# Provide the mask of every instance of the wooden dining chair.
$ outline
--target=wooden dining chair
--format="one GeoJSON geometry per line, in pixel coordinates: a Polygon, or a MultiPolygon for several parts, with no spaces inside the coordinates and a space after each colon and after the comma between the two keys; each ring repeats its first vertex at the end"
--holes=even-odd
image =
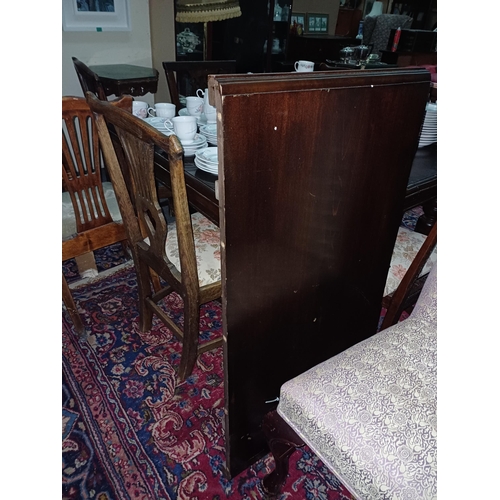
{"type": "Polygon", "coordinates": [[[115,190],[131,247],[138,279],[140,320],[139,327],[141,331],[151,330],[153,313],[157,315],[182,342],[182,352],[178,374],[179,379],[183,381],[191,374],[198,354],[222,345],[222,338],[216,338],[199,345],[200,305],[221,297],[220,264],[220,229],[199,213],[190,214],[184,176],[183,149],[176,135],[166,136],[142,120],[119,109],[87,92],[86,98],[95,115],[103,152],[115,190]],[[167,223],[158,201],[154,175],[154,147],[162,149],[168,154],[175,218],[175,222],[167,223]],[[161,305],[162,299],[176,291],[184,303],[184,324],[182,329],[161,305]],[[129,195],[109,129],[111,125],[114,130],[113,134],[119,142],[131,172],[134,196],[129,195]],[[150,268],[168,284],[158,291],[153,291],[150,268]]]}
{"type": "Polygon", "coordinates": [[[208,86],[208,75],[213,74],[230,74],[236,72],[236,60],[212,60],[210,61],[166,61],[162,63],[164,69],[172,103],[176,105],[177,112],[185,106],[180,102],[180,95],[186,96],[195,95],[198,88],[204,90],[208,86]]]}
{"type": "Polygon", "coordinates": [[[107,100],[106,92],[103,85],[96,74],[86,65],[75,57],[72,57],[72,59],[83,93],[89,91],[95,94],[98,98],[103,100],[107,100]]]}
{"type": "MultiPolygon", "coordinates": [[[[118,242],[125,244],[127,237],[111,183],[103,183],[101,179],[101,154],[96,126],[88,104],[84,98],[67,96],[62,98],[62,179],[63,183],[62,204],[62,260],[76,259],[81,273],[89,269],[97,273],[93,252],[96,250],[118,242]]],[[[63,276],[63,301],[78,333],[83,334],[85,330],[64,275],[63,276]]]]}
{"type": "Polygon", "coordinates": [[[394,248],[382,303],[382,307],[387,308],[380,330],[385,329],[397,323],[403,311],[415,305],[429,273],[437,260],[436,248],[437,244],[437,221],[432,227],[428,236],[410,230],[406,228],[399,228],[398,234],[394,248]]]}

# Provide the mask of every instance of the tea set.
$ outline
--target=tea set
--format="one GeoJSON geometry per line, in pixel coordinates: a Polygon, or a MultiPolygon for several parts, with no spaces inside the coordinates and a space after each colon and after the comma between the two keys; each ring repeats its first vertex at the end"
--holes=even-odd
{"type": "Polygon", "coordinates": [[[179,110],[179,115],[175,116],[176,106],[170,103],[156,103],[153,108],[143,101],[133,101],[132,113],[166,135],[176,134],[183,147],[185,156],[192,156],[208,147],[208,143],[217,145],[216,108],[208,103],[208,89],[198,89],[195,96],[186,96],[186,108],[179,110]],[[197,132],[200,126],[200,133],[197,132]]]}

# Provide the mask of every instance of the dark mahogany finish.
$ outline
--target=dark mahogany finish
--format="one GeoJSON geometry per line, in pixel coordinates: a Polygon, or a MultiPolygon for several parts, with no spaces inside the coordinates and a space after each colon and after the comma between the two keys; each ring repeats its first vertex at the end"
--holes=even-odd
{"type": "Polygon", "coordinates": [[[263,419],[262,428],[270,450],[273,456],[275,464],[274,470],[263,479],[262,484],[264,490],[270,498],[274,498],[280,493],[281,489],[287,478],[289,467],[289,458],[296,449],[304,446],[304,442],[292,429],[275,410],[266,414],[263,419]]]}
{"type": "Polygon", "coordinates": [[[226,457],[230,475],[235,476],[266,451],[265,441],[260,428],[263,416],[271,410],[284,382],[375,333],[379,316],[383,291],[404,203],[405,193],[428,97],[430,74],[424,70],[412,70],[331,72],[305,74],[210,76],[211,97],[218,111],[219,177],[226,410],[226,457]]]}
{"type": "Polygon", "coordinates": [[[107,99],[106,92],[102,83],[96,73],[92,71],[89,67],[75,57],[72,57],[73,64],[78,78],[84,94],[88,91],[92,92],[100,99],[105,100],[107,99]]]}
{"type": "Polygon", "coordinates": [[[172,103],[175,104],[178,112],[183,107],[180,102],[179,93],[185,96],[196,95],[197,89],[205,90],[208,84],[207,79],[209,74],[234,73],[236,70],[236,60],[224,60],[220,61],[214,60],[209,61],[166,61],[162,63],[164,69],[172,103]]]}
{"type": "Polygon", "coordinates": [[[156,93],[158,84],[159,73],[155,68],[126,64],[108,64],[104,65],[93,65],[89,67],[97,76],[105,91],[106,96],[114,95],[119,96],[125,95],[142,96],[148,93],[156,93]]]}

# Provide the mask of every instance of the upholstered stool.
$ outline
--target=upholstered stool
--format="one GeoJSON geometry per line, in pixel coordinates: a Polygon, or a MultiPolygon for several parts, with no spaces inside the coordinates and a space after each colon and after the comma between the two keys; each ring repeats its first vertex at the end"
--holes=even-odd
{"type": "Polygon", "coordinates": [[[287,465],[279,464],[280,458],[291,455],[292,447],[306,443],[357,499],[383,500],[421,500],[437,498],[437,293],[436,265],[428,278],[413,312],[409,318],[359,343],[282,385],[277,411],[264,425],[276,463],[276,471],[264,480],[264,487],[268,492],[276,493],[286,478],[287,465]],[[279,416],[289,426],[280,431],[279,416]]]}

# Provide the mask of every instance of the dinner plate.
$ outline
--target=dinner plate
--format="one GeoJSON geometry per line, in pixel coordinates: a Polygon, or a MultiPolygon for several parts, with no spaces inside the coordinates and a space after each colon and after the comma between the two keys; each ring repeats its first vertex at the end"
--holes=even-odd
{"type": "Polygon", "coordinates": [[[218,163],[213,162],[209,162],[205,160],[204,160],[198,156],[197,157],[195,152],[195,154],[196,158],[198,162],[202,164],[208,168],[213,169],[217,169],[218,167],[218,163]]]}
{"type": "Polygon", "coordinates": [[[218,175],[218,167],[209,167],[199,160],[199,158],[195,157],[194,162],[197,167],[199,169],[212,174],[217,175],[218,175]]]}
{"type": "Polygon", "coordinates": [[[197,153],[197,157],[200,157],[201,159],[206,161],[210,163],[218,163],[218,148],[216,147],[206,147],[205,149],[197,153]]]}

